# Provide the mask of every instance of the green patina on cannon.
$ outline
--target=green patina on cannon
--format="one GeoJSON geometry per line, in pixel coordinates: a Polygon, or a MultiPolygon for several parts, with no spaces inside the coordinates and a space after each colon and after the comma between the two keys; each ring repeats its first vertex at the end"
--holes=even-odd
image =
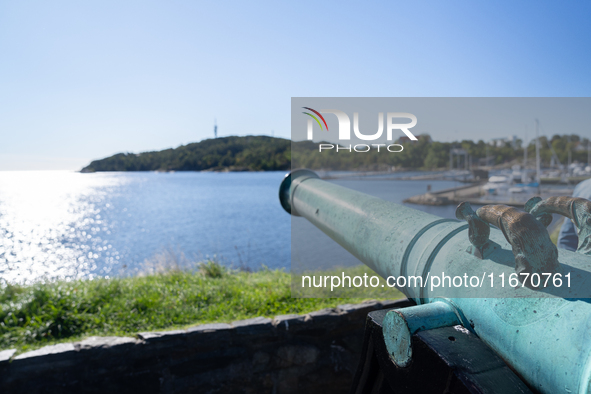
{"type": "Polygon", "coordinates": [[[526,212],[502,205],[489,205],[474,211],[467,202],[460,204],[455,213],[459,220],[445,219],[404,206],[392,203],[321,180],[313,171],[297,169],[287,176],[281,184],[279,193],[282,206],[290,214],[304,217],[381,276],[420,276],[428,286],[410,282],[399,289],[418,305],[388,312],[383,319],[383,337],[391,361],[399,368],[406,368],[413,359],[412,336],[421,331],[460,325],[477,336],[500,356],[531,388],[544,393],[591,393],[591,202],[580,198],[560,197],[547,199],[533,198],[525,206],[526,212]],[[552,212],[571,218],[579,230],[579,247],[577,252],[558,249],[552,244],[545,228],[550,222],[552,212]],[[432,286],[434,277],[446,276],[482,277],[479,286],[432,286]]]}

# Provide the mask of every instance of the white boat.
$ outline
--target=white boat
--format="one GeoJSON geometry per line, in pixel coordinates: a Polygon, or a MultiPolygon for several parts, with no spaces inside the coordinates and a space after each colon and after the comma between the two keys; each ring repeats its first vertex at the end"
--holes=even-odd
{"type": "Polygon", "coordinates": [[[539,192],[539,185],[537,182],[523,183],[516,183],[512,182],[512,177],[510,177],[499,175],[489,177],[489,182],[482,186],[482,189],[485,195],[490,196],[507,197],[510,201],[514,194],[525,195],[537,195],[539,192]]]}
{"type": "Polygon", "coordinates": [[[506,190],[507,192],[511,184],[508,178],[509,177],[496,175],[497,176],[491,176],[486,184],[482,186],[483,191],[487,194],[492,195],[496,195],[505,194],[506,190]]]}

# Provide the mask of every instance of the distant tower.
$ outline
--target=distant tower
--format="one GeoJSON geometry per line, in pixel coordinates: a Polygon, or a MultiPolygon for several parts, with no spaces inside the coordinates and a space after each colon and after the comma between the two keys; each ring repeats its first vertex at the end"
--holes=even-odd
{"type": "Polygon", "coordinates": [[[217,138],[217,118],[214,122],[214,138],[217,138]]]}

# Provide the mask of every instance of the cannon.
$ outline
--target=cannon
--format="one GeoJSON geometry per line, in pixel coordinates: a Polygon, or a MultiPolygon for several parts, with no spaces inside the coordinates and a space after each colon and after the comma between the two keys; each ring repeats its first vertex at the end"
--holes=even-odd
{"type": "Polygon", "coordinates": [[[484,206],[475,211],[466,203],[460,204],[456,211],[457,220],[438,217],[409,207],[389,202],[322,180],[311,170],[295,170],[286,176],[278,190],[282,207],[292,215],[305,218],[382,277],[421,278],[422,283],[405,281],[405,286],[396,286],[416,305],[389,311],[380,318],[385,348],[393,369],[404,370],[415,362],[414,338],[422,332],[448,327],[465,330],[480,340],[508,365],[531,390],[546,393],[591,393],[591,202],[580,198],[562,197],[543,200],[536,196],[526,203],[524,211],[501,205],[484,206]],[[551,241],[545,226],[550,224],[552,212],[571,218],[579,230],[579,249],[575,252],[557,249],[551,241]],[[441,277],[481,278],[478,286],[460,285],[441,286],[441,277]],[[434,286],[434,278],[438,278],[440,286],[434,286]]]}

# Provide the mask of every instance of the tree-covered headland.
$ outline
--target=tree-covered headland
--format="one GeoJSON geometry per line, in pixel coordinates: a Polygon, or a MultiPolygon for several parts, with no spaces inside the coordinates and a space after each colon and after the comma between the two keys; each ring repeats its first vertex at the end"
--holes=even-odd
{"type": "Polygon", "coordinates": [[[290,169],[290,141],[286,139],[263,136],[248,136],[242,137],[232,136],[222,138],[210,139],[160,151],[145,152],[137,154],[131,153],[121,153],[99,160],[92,161],[82,172],[115,171],[192,171],[215,170],[252,171],[269,171],[290,169]]]}

